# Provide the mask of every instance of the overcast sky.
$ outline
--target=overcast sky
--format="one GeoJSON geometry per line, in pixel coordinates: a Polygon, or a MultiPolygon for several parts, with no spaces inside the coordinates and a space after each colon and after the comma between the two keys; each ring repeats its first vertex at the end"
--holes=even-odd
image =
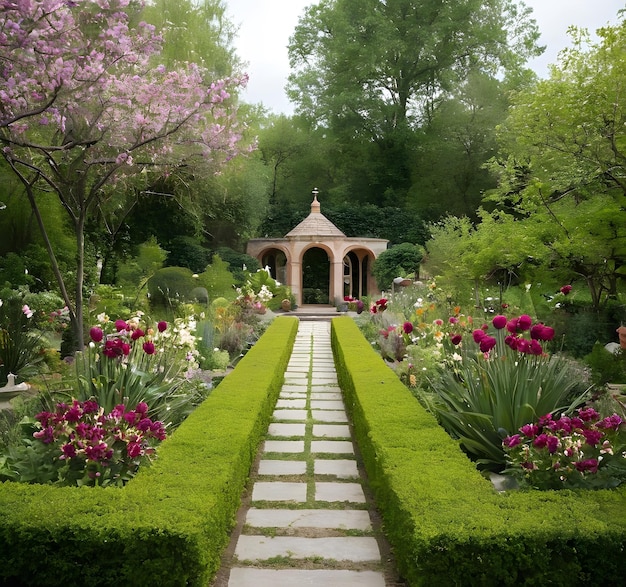
{"type": "MultiPolygon", "coordinates": [[[[238,56],[248,64],[246,70],[250,76],[248,88],[241,98],[250,103],[262,103],[276,113],[292,114],[293,108],[285,96],[284,87],[290,70],[286,47],[300,16],[304,13],[304,9],[315,2],[311,0],[225,0],[231,20],[240,27],[236,44],[238,56]]],[[[540,44],[548,46],[543,56],[531,62],[530,66],[542,77],[547,76],[547,64],[556,62],[558,52],[571,43],[566,31],[570,25],[584,27],[593,33],[596,29],[609,23],[616,24],[618,10],[626,7],[624,0],[525,0],[526,5],[532,7],[541,33],[540,44]]]]}

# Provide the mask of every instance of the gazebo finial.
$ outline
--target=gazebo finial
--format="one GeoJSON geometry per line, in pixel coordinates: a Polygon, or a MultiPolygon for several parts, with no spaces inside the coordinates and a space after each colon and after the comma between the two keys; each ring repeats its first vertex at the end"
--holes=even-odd
{"type": "Polygon", "coordinates": [[[313,200],[311,204],[311,212],[314,213],[320,213],[320,205],[317,199],[317,196],[319,193],[318,189],[315,187],[312,192],[313,196],[314,196],[313,200]]]}

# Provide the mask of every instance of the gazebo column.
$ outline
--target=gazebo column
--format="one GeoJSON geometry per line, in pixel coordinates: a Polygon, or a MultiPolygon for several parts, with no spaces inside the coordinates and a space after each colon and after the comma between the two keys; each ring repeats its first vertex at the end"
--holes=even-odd
{"type": "Polygon", "coordinates": [[[331,262],[330,290],[329,301],[331,305],[337,305],[342,302],[344,297],[343,292],[343,275],[344,277],[343,268],[343,259],[341,258],[337,261],[337,257],[331,262]]]}
{"type": "Polygon", "coordinates": [[[287,285],[289,286],[298,306],[302,305],[301,276],[301,262],[292,261],[287,263],[286,271],[287,279],[287,285]]]}

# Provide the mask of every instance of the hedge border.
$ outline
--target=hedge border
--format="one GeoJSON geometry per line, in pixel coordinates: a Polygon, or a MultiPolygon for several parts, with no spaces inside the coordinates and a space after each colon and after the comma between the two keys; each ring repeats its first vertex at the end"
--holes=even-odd
{"type": "Polygon", "coordinates": [[[454,441],[422,407],[366,340],[350,316],[332,319],[331,338],[339,380],[353,424],[355,435],[384,524],[384,530],[394,550],[400,572],[412,586],[484,585],[618,585],[626,574],[626,487],[595,491],[518,491],[501,494],[480,474],[454,441]]]}
{"type": "Polygon", "coordinates": [[[273,321],[264,334],[219,386],[159,448],[159,457],[151,467],[144,470],[124,488],[60,488],[6,482],[0,485],[0,580],[3,584],[62,586],[80,585],[171,586],[185,585],[206,586],[219,567],[221,554],[228,542],[247,479],[260,442],[267,429],[293,346],[298,326],[297,318],[282,317],[273,321]]]}

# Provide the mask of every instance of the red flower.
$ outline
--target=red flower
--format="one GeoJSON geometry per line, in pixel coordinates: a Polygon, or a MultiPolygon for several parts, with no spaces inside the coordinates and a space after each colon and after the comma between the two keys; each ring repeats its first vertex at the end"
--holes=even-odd
{"type": "Polygon", "coordinates": [[[159,332],[164,332],[167,328],[167,322],[163,321],[159,321],[157,325],[157,328],[159,332]]]}
{"type": "Polygon", "coordinates": [[[453,334],[455,335],[451,335],[451,340],[452,344],[456,346],[461,343],[462,339],[462,336],[459,334],[453,334]]]}
{"type": "Polygon", "coordinates": [[[476,343],[478,343],[486,336],[485,332],[481,329],[475,329],[472,333],[473,338],[476,343]]]}
{"type": "Polygon", "coordinates": [[[407,321],[403,323],[403,329],[406,334],[410,334],[413,330],[413,325],[411,322],[407,321]]]}
{"type": "Polygon", "coordinates": [[[143,343],[143,349],[146,354],[151,355],[155,353],[155,346],[153,342],[151,341],[147,341],[143,343]]]}
{"type": "Polygon", "coordinates": [[[560,288],[560,292],[564,295],[568,295],[571,291],[572,290],[572,286],[568,284],[560,288]]]}
{"type": "Polygon", "coordinates": [[[518,319],[517,324],[518,328],[523,331],[529,330],[532,324],[532,318],[528,315],[521,315],[518,319]]]}

